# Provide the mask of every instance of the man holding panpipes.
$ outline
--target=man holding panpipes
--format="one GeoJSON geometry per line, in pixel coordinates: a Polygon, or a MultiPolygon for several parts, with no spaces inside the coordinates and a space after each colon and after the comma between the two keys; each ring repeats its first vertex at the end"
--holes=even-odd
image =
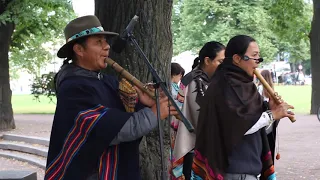
{"type": "MultiPolygon", "coordinates": [[[[61,47],[57,55],[61,58],[66,58],[60,70],[55,77],[55,83],[57,98],[57,105],[53,122],[48,155],[45,179],[52,180],[60,179],[71,180],[85,180],[89,179],[110,180],[140,180],[139,155],[139,145],[141,138],[152,130],[157,126],[156,109],[156,105],[154,100],[138,89],[136,89],[139,99],[137,105],[135,102],[137,96],[126,97],[126,94],[120,92],[119,87],[119,83],[116,78],[99,72],[106,67],[105,59],[109,56],[109,51],[110,47],[107,40],[119,34],[105,31],[96,16],[85,16],[73,20],[66,26],[65,31],[66,44],[61,47]],[[124,105],[133,106],[136,112],[127,112],[124,105]]],[[[167,98],[160,98],[160,118],[165,119],[169,114],[174,115],[178,115],[173,107],[169,106],[167,98]]]]}

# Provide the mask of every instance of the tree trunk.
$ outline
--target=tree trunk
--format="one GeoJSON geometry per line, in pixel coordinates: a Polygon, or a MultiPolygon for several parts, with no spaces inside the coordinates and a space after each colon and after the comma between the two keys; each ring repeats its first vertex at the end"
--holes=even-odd
{"type": "Polygon", "coordinates": [[[14,129],[15,127],[15,122],[14,122],[12,106],[11,102],[12,92],[10,88],[9,66],[8,54],[11,40],[11,37],[13,33],[14,28],[14,24],[12,23],[8,23],[8,22],[5,24],[0,24],[0,130],[10,129],[14,129]]]}
{"type": "Polygon", "coordinates": [[[313,0],[314,13],[313,18],[310,36],[311,54],[311,63],[312,83],[312,88],[311,109],[311,114],[316,114],[318,109],[320,106],[320,80],[319,82],[320,74],[320,23],[320,0],[313,0]]]}
{"type": "MultiPolygon", "coordinates": [[[[121,33],[126,27],[136,13],[139,17],[139,22],[135,27],[133,33],[138,43],[148,58],[163,80],[168,82],[172,55],[172,45],[171,22],[172,4],[172,0],[133,0],[129,1],[125,0],[95,0],[95,14],[100,20],[105,30],[121,33]]],[[[140,161],[142,178],[146,180],[157,179],[157,172],[161,169],[158,130],[156,130],[145,137],[140,146],[140,161]]],[[[111,57],[116,61],[124,68],[143,82],[149,82],[153,79],[147,67],[144,63],[142,58],[134,46],[130,46],[129,42],[121,54],[111,53],[111,57]]],[[[168,160],[169,148],[169,132],[168,123],[164,123],[167,125],[164,127],[165,133],[164,139],[165,149],[165,164],[168,160]]]]}

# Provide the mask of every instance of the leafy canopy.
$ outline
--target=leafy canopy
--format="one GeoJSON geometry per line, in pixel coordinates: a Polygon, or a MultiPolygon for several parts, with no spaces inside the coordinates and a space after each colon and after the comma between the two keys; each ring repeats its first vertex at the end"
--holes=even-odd
{"type": "Polygon", "coordinates": [[[43,44],[48,42],[59,43],[63,37],[63,30],[65,26],[71,19],[75,17],[71,2],[67,0],[11,0],[7,6],[6,10],[0,15],[0,23],[14,22],[15,28],[12,39],[10,50],[10,65],[28,70],[33,73],[43,66],[52,59],[50,57],[52,49],[43,47],[43,44]]]}
{"type": "Polygon", "coordinates": [[[176,55],[184,51],[191,50],[197,53],[206,41],[218,41],[226,45],[229,39],[233,36],[240,34],[245,34],[254,37],[259,44],[262,56],[268,61],[272,61],[279,52],[285,52],[290,53],[292,59],[301,59],[303,54],[308,54],[309,44],[307,35],[310,30],[310,22],[312,13],[311,6],[303,0],[290,1],[286,0],[195,0],[176,0],[174,3],[172,23],[174,47],[174,54],[176,55]]]}

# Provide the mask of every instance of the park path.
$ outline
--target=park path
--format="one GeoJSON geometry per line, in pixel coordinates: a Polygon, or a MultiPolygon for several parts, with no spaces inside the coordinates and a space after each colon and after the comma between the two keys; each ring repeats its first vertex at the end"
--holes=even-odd
{"type": "Polygon", "coordinates": [[[275,162],[275,166],[277,173],[278,179],[282,180],[298,180],[302,179],[311,180],[320,180],[320,123],[315,116],[307,115],[297,115],[296,117],[297,121],[294,123],[287,119],[283,119],[279,124],[278,133],[279,131],[280,149],[281,159],[275,162]]]}
{"type": "MultiPolygon", "coordinates": [[[[277,174],[277,179],[284,180],[298,180],[302,179],[309,180],[320,180],[320,123],[314,115],[296,115],[297,122],[293,123],[287,119],[281,120],[278,130],[280,143],[280,149],[281,159],[275,161],[275,166],[277,174]]],[[[14,130],[0,133],[10,133],[42,137],[49,138],[51,129],[53,116],[51,115],[15,115],[16,124],[17,128],[14,130]]],[[[36,170],[38,173],[38,179],[42,180],[43,178],[44,171],[31,165],[10,159],[0,158],[0,169],[27,169],[36,170]],[[3,167],[4,163],[6,167],[3,167]]]]}

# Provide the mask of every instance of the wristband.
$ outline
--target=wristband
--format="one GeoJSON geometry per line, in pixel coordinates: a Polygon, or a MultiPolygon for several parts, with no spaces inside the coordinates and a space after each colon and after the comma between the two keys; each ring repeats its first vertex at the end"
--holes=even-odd
{"type": "Polygon", "coordinates": [[[269,125],[270,125],[276,120],[274,120],[272,112],[269,110],[266,111],[266,112],[268,115],[270,120],[269,121],[269,125]]]}

